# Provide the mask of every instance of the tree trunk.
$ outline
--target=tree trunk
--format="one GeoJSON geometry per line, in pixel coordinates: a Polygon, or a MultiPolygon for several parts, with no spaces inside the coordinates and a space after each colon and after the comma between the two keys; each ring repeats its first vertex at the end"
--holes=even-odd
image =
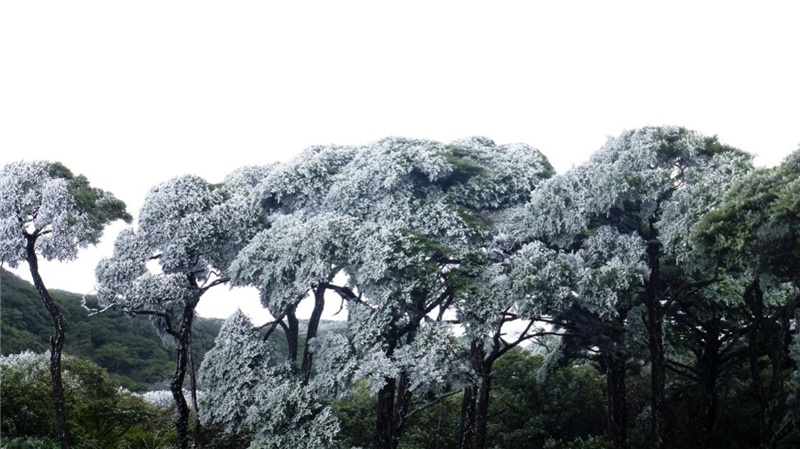
{"type": "Polygon", "coordinates": [[[297,361],[298,356],[299,322],[296,316],[296,304],[291,304],[287,306],[286,318],[288,325],[284,330],[286,334],[289,361],[294,365],[297,361]]]}
{"type": "Polygon", "coordinates": [[[459,446],[460,449],[471,449],[475,434],[475,420],[478,384],[477,377],[470,380],[463,392],[460,429],[459,446]]]}
{"type": "Polygon", "coordinates": [[[607,379],[608,396],[609,418],[609,435],[614,444],[615,449],[627,449],[627,419],[626,384],[626,358],[624,354],[613,354],[608,356],[607,379]]]}
{"type": "Polygon", "coordinates": [[[50,366],[51,380],[53,387],[53,395],[55,419],[59,442],[62,449],[66,449],[70,447],[68,426],[66,417],[65,400],[62,377],[61,361],[65,336],[65,329],[63,317],[51,297],[39,273],[38,264],[38,259],[35,252],[35,245],[38,235],[26,235],[26,254],[32,278],[35,286],[45,307],[50,314],[53,322],[54,334],[50,340],[50,366]]]}
{"type": "Polygon", "coordinates": [[[171,382],[171,391],[177,407],[177,414],[175,422],[178,440],[178,449],[188,449],[188,425],[190,413],[186,400],[183,393],[183,385],[187,371],[188,355],[194,312],[194,307],[197,301],[191,301],[184,308],[179,331],[177,337],[177,348],[176,369],[171,382]]]}
{"type": "Polygon", "coordinates": [[[396,384],[394,378],[385,378],[385,384],[379,391],[377,397],[377,412],[375,442],[376,449],[397,449],[394,445],[395,438],[394,437],[394,408],[396,384]]]}
{"type": "Polygon", "coordinates": [[[491,387],[491,371],[494,361],[499,357],[494,353],[487,356],[482,341],[474,340],[470,347],[470,364],[475,374],[465,389],[462,404],[461,425],[459,441],[459,449],[484,449],[486,446],[489,404],[491,387]]]}
{"type": "MultiPolygon", "coordinates": [[[[411,382],[409,374],[405,371],[401,371],[396,385],[395,398],[394,425],[393,436],[394,440],[393,447],[397,448],[404,431],[407,417],[409,410],[413,394],[410,389],[411,382]]],[[[411,345],[416,337],[418,326],[412,326],[408,329],[404,338],[407,345],[411,345]]]]}
{"type": "Polygon", "coordinates": [[[646,326],[648,334],[648,341],[651,363],[651,414],[650,421],[651,427],[650,449],[660,449],[664,448],[663,433],[663,419],[665,399],[665,386],[666,368],[663,337],[663,309],[660,296],[660,247],[654,225],[651,220],[651,235],[648,241],[647,252],[650,274],[645,286],[646,326]]]}
{"type": "Polygon", "coordinates": [[[709,437],[713,432],[716,422],[719,408],[717,390],[717,383],[719,376],[719,354],[721,344],[718,327],[713,323],[709,322],[706,326],[708,330],[705,333],[706,339],[702,354],[698,361],[698,371],[701,394],[701,410],[699,426],[698,447],[703,449],[707,446],[709,437]]]}
{"type": "Polygon", "coordinates": [[[310,342],[316,337],[322,313],[325,305],[324,296],[326,289],[322,287],[316,287],[314,290],[314,296],[315,304],[308,324],[301,371],[302,377],[303,385],[307,385],[310,379],[313,361],[313,353],[310,349],[310,342]]]}
{"type": "Polygon", "coordinates": [[[188,335],[189,339],[187,347],[191,388],[191,394],[194,413],[194,423],[195,427],[193,435],[193,444],[195,449],[201,449],[202,447],[201,437],[202,433],[201,428],[201,424],[199,416],[199,405],[197,397],[197,374],[194,359],[192,333],[191,330],[188,335]]]}
{"type": "Polygon", "coordinates": [[[476,406],[475,429],[475,435],[472,449],[485,449],[486,445],[489,406],[491,383],[491,368],[487,361],[484,367],[484,371],[480,374],[477,402],[476,406]]]}

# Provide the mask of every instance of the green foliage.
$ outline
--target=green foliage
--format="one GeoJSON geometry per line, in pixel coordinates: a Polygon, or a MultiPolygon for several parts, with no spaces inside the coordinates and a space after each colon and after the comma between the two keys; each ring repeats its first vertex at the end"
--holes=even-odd
{"type": "Polygon", "coordinates": [[[604,377],[593,366],[583,363],[568,364],[543,381],[539,374],[544,361],[542,357],[523,349],[514,349],[496,362],[494,369],[495,378],[489,415],[495,417],[489,421],[488,439],[496,449],[511,449],[521,447],[543,447],[548,439],[570,442],[582,438],[605,434],[606,421],[604,377]]]}
{"type": "Polygon", "coordinates": [[[333,412],[340,425],[340,431],[336,438],[341,447],[370,447],[373,443],[375,431],[374,415],[377,404],[377,399],[370,391],[370,387],[367,381],[361,380],[355,384],[350,394],[345,398],[334,403],[333,412]]]}
{"type": "MultiPolygon", "coordinates": [[[[69,424],[75,448],[128,447],[141,447],[136,441],[153,440],[155,434],[163,433],[163,429],[170,426],[168,418],[140,398],[119,390],[105,370],[92,362],[75,357],[65,356],[63,360],[65,395],[69,424]]],[[[0,364],[2,400],[2,444],[6,447],[47,447],[56,440],[56,432],[52,418],[52,389],[47,361],[48,354],[24,353],[3,358],[0,364]]]]}

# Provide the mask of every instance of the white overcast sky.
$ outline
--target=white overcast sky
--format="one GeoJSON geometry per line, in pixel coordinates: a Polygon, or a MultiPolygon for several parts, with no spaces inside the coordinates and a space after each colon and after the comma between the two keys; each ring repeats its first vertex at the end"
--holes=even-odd
{"type": "MultiPolygon", "coordinates": [[[[583,161],[608,138],[639,126],[674,124],[691,128],[757,155],[758,165],[773,165],[800,145],[800,4],[793,2],[678,1],[660,2],[579,1],[515,2],[301,2],[179,2],[163,1],[105,2],[6,1],[0,5],[0,165],[16,160],[57,160],[125,201],[135,216],[150,186],[189,172],[216,183],[238,166],[289,160],[308,146],[319,144],[363,144],[391,135],[447,141],[480,134],[501,143],[525,142],[541,150],[560,172],[583,161]]],[[[42,265],[42,273],[47,286],[84,293],[93,290],[96,261],[111,254],[113,238],[122,226],[111,226],[101,246],[82,252],[78,262],[42,265]]],[[[200,314],[225,317],[239,305],[255,316],[258,300],[253,292],[233,294],[223,291],[201,301],[200,314]]]]}

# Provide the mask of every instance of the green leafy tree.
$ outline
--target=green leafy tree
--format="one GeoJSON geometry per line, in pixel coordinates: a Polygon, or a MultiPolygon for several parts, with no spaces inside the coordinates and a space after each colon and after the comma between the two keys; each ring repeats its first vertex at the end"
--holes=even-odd
{"type": "Polygon", "coordinates": [[[62,164],[42,161],[30,162],[23,161],[7,164],[0,172],[0,263],[15,267],[23,261],[28,264],[33,281],[43,304],[52,318],[53,334],[50,343],[50,367],[55,417],[61,448],[69,447],[69,436],[61,368],[61,360],[65,336],[65,323],[62,315],[49,293],[39,272],[38,261],[39,256],[49,260],[67,261],[75,259],[80,248],[97,244],[106,225],[120,219],[130,222],[131,216],[126,212],[124,203],[105,191],[92,187],[83,175],[76,176],[62,164]]]}
{"type": "MultiPolygon", "coordinates": [[[[68,421],[74,446],[87,449],[94,448],[125,447],[144,436],[158,431],[160,423],[158,411],[133,394],[118,390],[105,370],[91,362],[75,357],[65,356],[63,362],[68,421]]],[[[2,447],[17,447],[27,445],[31,447],[58,446],[58,432],[51,419],[50,400],[52,390],[48,373],[48,354],[23,353],[0,357],[0,369],[3,381],[0,387],[2,391],[2,447]]]]}

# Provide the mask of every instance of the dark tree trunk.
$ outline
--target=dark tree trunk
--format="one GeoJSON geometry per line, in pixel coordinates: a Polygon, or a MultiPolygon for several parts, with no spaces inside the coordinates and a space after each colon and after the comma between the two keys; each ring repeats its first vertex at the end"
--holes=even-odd
{"type": "Polygon", "coordinates": [[[615,449],[628,449],[627,430],[628,419],[627,412],[626,368],[628,355],[625,340],[625,327],[628,313],[627,309],[623,308],[618,311],[617,319],[610,327],[608,331],[611,339],[610,347],[603,351],[600,359],[602,368],[606,373],[608,409],[608,434],[613,443],[615,449]]]}
{"type": "Polygon", "coordinates": [[[296,316],[296,304],[291,304],[287,306],[286,318],[288,325],[284,330],[286,334],[289,361],[294,365],[297,362],[298,356],[299,322],[296,316]]]}
{"type": "Polygon", "coordinates": [[[185,379],[187,368],[190,346],[191,334],[196,301],[192,301],[184,307],[184,309],[179,330],[176,336],[177,341],[176,369],[171,382],[171,391],[177,407],[177,415],[175,421],[179,449],[188,449],[188,424],[190,415],[190,411],[183,393],[183,384],[185,379]]]}
{"type": "MultiPolygon", "coordinates": [[[[398,378],[386,378],[386,383],[378,393],[375,445],[376,449],[397,449],[405,426],[405,421],[412,398],[412,393],[409,389],[410,385],[410,380],[406,372],[402,372],[398,378]]],[[[393,325],[386,340],[387,342],[386,356],[391,359],[398,344],[403,337],[393,325]]],[[[405,330],[405,343],[410,344],[414,340],[416,333],[416,327],[412,326],[405,330]]]]}
{"type": "Polygon", "coordinates": [[[50,366],[51,380],[53,387],[53,395],[55,419],[59,442],[62,449],[66,449],[70,447],[69,431],[66,417],[65,400],[62,377],[61,361],[65,336],[65,327],[63,317],[51,297],[39,273],[38,264],[38,259],[35,252],[35,245],[38,235],[31,235],[25,234],[26,242],[26,254],[32,278],[35,286],[45,307],[51,316],[53,322],[54,334],[50,340],[50,366]]]}
{"type": "Polygon", "coordinates": [[[194,449],[201,449],[202,447],[201,437],[202,433],[201,424],[199,416],[199,405],[197,397],[197,375],[194,360],[192,332],[189,332],[188,337],[187,353],[188,355],[192,402],[194,410],[194,423],[195,427],[193,435],[194,445],[194,449]]]}
{"type": "Polygon", "coordinates": [[[385,378],[385,384],[379,391],[377,397],[377,412],[375,442],[376,449],[397,449],[394,445],[395,438],[394,431],[394,408],[396,388],[396,382],[394,378],[385,378]]]}
{"type": "Polygon", "coordinates": [[[657,233],[655,229],[654,220],[651,220],[651,231],[647,243],[647,249],[648,265],[650,269],[650,274],[645,286],[645,305],[647,310],[645,320],[648,336],[648,341],[651,363],[651,408],[650,425],[651,429],[650,444],[650,449],[660,449],[664,448],[663,433],[663,418],[665,403],[665,382],[666,368],[663,337],[663,307],[661,303],[660,290],[660,244],[657,239],[657,233]]]}
{"type": "Polygon", "coordinates": [[[489,404],[491,387],[491,372],[493,364],[499,356],[499,352],[495,351],[487,356],[482,340],[474,340],[470,347],[470,364],[475,374],[465,389],[462,405],[461,425],[459,443],[461,449],[485,449],[487,436],[489,404]]]}
{"type": "Polygon", "coordinates": [[[607,356],[607,377],[609,420],[609,435],[614,445],[615,449],[628,449],[627,434],[627,414],[626,381],[626,355],[618,353],[607,356]]]}
{"type": "Polygon", "coordinates": [[[485,449],[486,445],[489,406],[491,383],[491,368],[487,364],[479,379],[479,387],[476,407],[475,428],[475,435],[473,445],[473,449],[485,449]]]}
{"type": "Polygon", "coordinates": [[[311,341],[316,338],[321,317],[325,306],[324,297],[326,289],[318,286],[314,290],[314,296],[315,304],[308,324],[301,371],[303,384],[307,385],[310,380],[313,362],[313,353],[310,348],[311,341]]]}
{"type": "Polygon", "coordinates": [[[719,406],[718,402],[717,385],[719,374],[721,341],[719,335],[719,327],[713,322],[706,323],[705,342],[702,354],[699,359],[697,369],[701,393],[701,410],[699,426],[698,447],[703,449],[707,446],[709,437],[712,433],[716,424],[719,406]]]}
{"type": "Polygon", "coordinates": [[[394,420],[393,439],[394,437],[393,447],[397,449],[401,437],[405,429],[406,419],[408,414],[412,396],[410,389],[410,379],[407,373],[402,372],[398,380],[395,395],[395,403],[394,420]]]}
{"type": "Polygon", "coordinates": [[[477,378],[472,378],[464,390],[462,404],[460,428],[459,449],[471,449],[475,434],[475,420],[478,384],[477,378]]]}

